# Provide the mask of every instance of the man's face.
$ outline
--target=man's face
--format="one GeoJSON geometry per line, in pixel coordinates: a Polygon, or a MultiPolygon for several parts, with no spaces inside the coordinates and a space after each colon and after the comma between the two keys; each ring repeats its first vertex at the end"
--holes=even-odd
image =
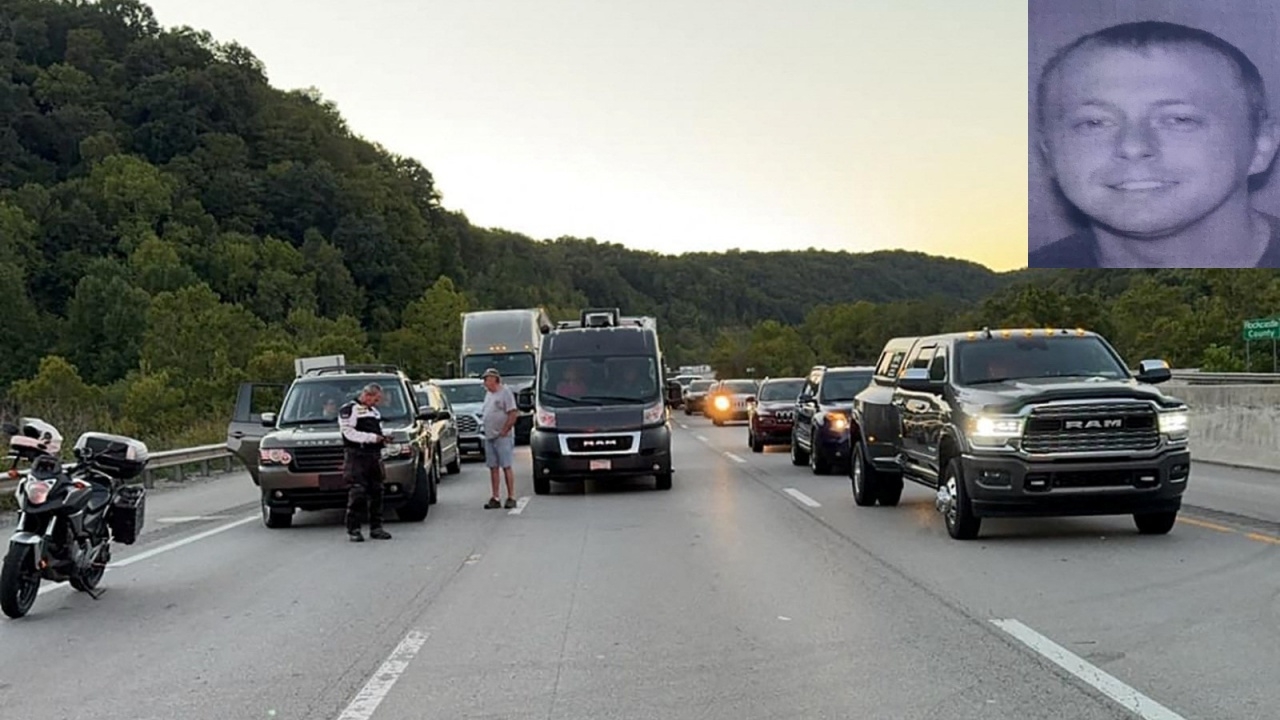
{"type": "Polygon", "coordinates": [[[1234,193],[1247,193],[1247,176],[1265,169],[1276,149],[1268,134],[1256,139],[1250,121],[1246,94],[1232,62],[1212,51],[1189,44],[1139,51],[1127,49],[1088,47],[1071,54],[1048,80],[1045,135],[1041,143],[1052,172],[1067,198],[1091,218],[1122,233],[1157,238],[1180,230],[1204,217],[1234,193]]]}
{"type": "Polygon", "coordinates": [[[375,393],[365,393],[365,404],[369,406],[376,406],[380,404],[382,400],[382,393],[373,392],[375,393]]]}
{"type": "Polygon", "coordinates": [[[486,376],[484,379],[484,386],[488,391],[492,392],[497,390],[499,383],[498,378],[493,376],[486,376]]]}

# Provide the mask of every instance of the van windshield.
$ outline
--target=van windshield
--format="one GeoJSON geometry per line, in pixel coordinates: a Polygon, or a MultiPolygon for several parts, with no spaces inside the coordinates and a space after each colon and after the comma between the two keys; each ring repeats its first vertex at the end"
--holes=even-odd
{"type": "Polygon", "coordinates": [[[538,383],[540,402],[549,407],[566,407],[620,404],[651,404],[661,400],[658,390],[658,368],[655,358],[647,356],[615,356],[606,358],[596,357],[557,358],[543,361],[538,383]]]}

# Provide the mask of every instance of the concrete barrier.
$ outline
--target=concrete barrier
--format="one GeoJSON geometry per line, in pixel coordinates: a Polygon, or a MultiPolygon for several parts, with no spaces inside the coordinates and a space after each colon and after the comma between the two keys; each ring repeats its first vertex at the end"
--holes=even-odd
{"type": "Polygon", "coordinates": [[[1186,402],[1191,410],[1190,437],[1193,459],[1280,472],[1280,385],[1186,385],[1173,381],[1160,386],[1163,391],[1186,402]]]}

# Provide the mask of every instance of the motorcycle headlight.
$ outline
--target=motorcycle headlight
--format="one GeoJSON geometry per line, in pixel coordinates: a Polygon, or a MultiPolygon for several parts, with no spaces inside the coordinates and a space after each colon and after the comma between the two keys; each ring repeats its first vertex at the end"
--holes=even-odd
{"type": "Polygon", "coordinates": [[[27,498],[30,503],[34,505],[42,504],[47,501],[49,493],[52,488],[51,483],[40,481],[32,481],[27,484],[26,489],[27,498]]]}
{"type": "Polygon", "coordinates": [[[992,446],[998,446],[1006,444],[1010,439],[1020,437],[1023,431],[1024,419],[1019,417],[983,415],[977,417],[971,422],[969,435],[972,442],[977,445],[992,446]]]}
{"type": "Polygon", "coordinates": [[[1167,435],[1172,439],[1179,439],[1187,437],[1189,430],[1189,413],[1184,410],[1171,411],[1161,412],[1158,417],[1159,427],[1160,432],[1167,435]]]}
{"type": "Polygon", "coordinates": [[[730,401],[728,397],[723,395],[715,398],[714,403],[715,408],[722,411],[728,410],[730,406],[730,401]]]}

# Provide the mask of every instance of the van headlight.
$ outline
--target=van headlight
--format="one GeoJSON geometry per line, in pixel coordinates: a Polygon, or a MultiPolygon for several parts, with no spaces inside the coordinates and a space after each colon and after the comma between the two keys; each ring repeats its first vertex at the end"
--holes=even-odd
{"type": "Polygon", "coordinates": [[[970,422],[969,436],[974,445],[991,446],[998,446],[1005,445],[1009,440],[1020,437],[1023,431],[1024,418],[1016,416],[981,415],[970,422]]]}
{"type": "Polygon", "coordinates": [[[1163,411],[1158,414],[1159,431],[1172,439],[1183,439],[1188,436],[1189,428],[1189,413],[1185,410],[1177,410],[1173,411],[1163,411]]]}
{"type": "Polygon", "coordinates": [[[663,402],[646,408],[645,407],[643,415],[643,424],[654,424],[662,422],[667,418],[667,407],[663,402]]]}

